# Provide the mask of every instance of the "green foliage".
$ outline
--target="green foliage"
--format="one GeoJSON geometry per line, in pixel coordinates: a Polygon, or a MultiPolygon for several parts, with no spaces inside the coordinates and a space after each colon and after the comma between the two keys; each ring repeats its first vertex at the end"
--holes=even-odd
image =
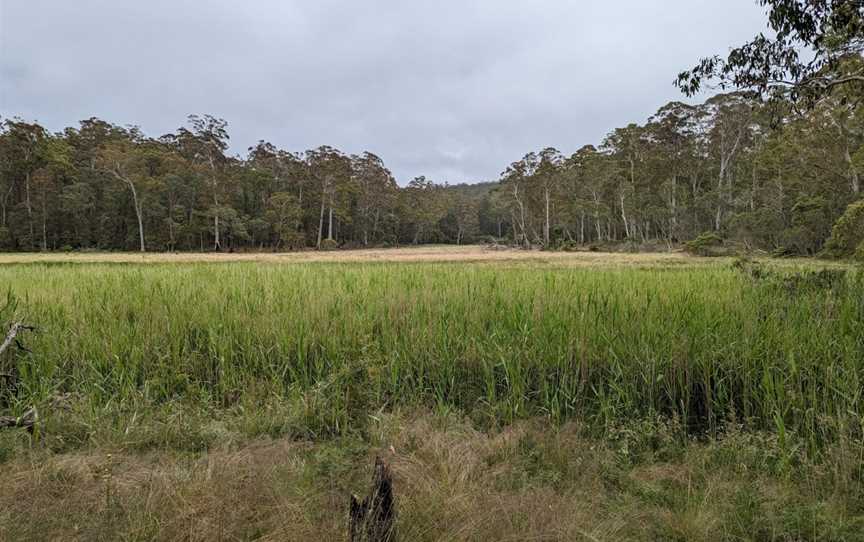
{"type": "Polygon", "coordinates": [[[323,239],[319,248],[319,250],[326,251],[330,251],[339,249],[339,243],[332,239],[323,239]]]}
{"type": "Polygon", "coordinates": [[[855,256],[858,258],[864,247],[864,200],[860,200],[849,205],[841,217],[835,223],[825,248],[825,254],[830,257],[839,258],[855,256]]]}
{"type": "Polygon", "coordinates": [[[716,56],[704,58],[692,69],[679,74],[675,84],[686,94],[692,96],[711,81],[723,87],[732,87],[776,98],[805,99],[809,105],[840,87],[849,87],[858,83],[862,73],[859,61],[864,50],[864,14],[859,1],[789,0],[759,0],[759,4],[766,6],[770,34],[761,33],[752,40],[731,50],[726,58],[716,56]],[[802,49],[813,50],[813,59],[802,59],[799,53],[802,49]],[[854,64],[851,70],[845,66],[849,63],[854,64]]]}
{"type": "Polygon", "coordinates": [[[685,243],[685,249],[692,254],[702,256],[717,256],[721,255],[721,249],[724,245],[724,241],[720,236],[713,232],[704,232],[697,237],[685,243]]]}

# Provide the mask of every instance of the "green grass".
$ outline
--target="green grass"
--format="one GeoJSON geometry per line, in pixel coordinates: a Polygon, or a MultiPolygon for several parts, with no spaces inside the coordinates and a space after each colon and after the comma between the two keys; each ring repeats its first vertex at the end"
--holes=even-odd
{"type": "Polygon", "coordinates": [[[731,268],[593,270],[446,264],[232,264],[88,265],[21,265],[0,267],[0,284],[8,285],[18,300],[17,317],[40,328],[25,339],[33,354],[17,357],[22,382],[17,405],[48,403],[59,394],[70,393],[85,400],[93,412],[142,403],[156,405],[178,401],[210,408],[290,404],[293,418],[282,428],[316,436],[341,434],[364,425],[368,415],[393,406],[422,406],[463,411],[484,424],[504,424],[538,415],[557,421],[576,419],[604,429],[624,420],[659,415],[678,419],[693,434],[715,434],[731,418],[751,428],[804,436],[812,450],[844,433],[860,434],[864,377],[864,280],[853,272],[834,285],[810,287],[808,282],[757,281],[731,268]]]}

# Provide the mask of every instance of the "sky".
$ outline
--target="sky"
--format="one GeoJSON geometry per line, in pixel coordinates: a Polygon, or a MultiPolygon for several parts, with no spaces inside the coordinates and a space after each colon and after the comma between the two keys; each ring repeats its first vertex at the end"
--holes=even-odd
{"type": "Polygon", "coordinates": [[[240,155],[261,139],[293,152],[328,144],[349,153],[372,152],[380,156],[402,185],[419,175],[449,184],[497,179],[506,166],[530,151],[552,146],[568,154],[588,143],[598,144],[613,128],[644,121],[666,102],[684,99],[672,83],[677,73],[692,66],[702,56],[725,52],[766,28],[764,12],[752,0],[151,0],[0,0],[0,117],[21,117],[57,131],[94,116],[121,125],[137,125],[150,136],[160,136],[183,126],[189,114],[209,114],[228,120],[232,152],[240,155]]]}

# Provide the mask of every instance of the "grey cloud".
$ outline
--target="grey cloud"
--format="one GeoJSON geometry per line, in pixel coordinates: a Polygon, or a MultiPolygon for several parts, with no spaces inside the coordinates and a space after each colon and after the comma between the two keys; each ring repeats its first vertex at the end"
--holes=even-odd
{"type": "Polygon", "coordinates": [[[383,157],[403,185],[416,174],[447,182],[495,179],[506,165],[528,151],[553,145],[568,153],[587,143],[596,143],[612,128],[648,118],[662,103],[681,98],[670,84],[676,73],[702,55],[721,52],[764,28],[764,16],[753,0],[553,1],[481,0],[397,1],[203,1],[29,0],[25,2],[0,0],[0,115],[37,119],[54,131],[94,115],[119,124],[136,124],[154,136],[176,129],[189,113],[209,113],[229,120],[233,152],[241,153],[260,138],[294,151],[329,143],[351,153],[369,150],[383,157]]]}

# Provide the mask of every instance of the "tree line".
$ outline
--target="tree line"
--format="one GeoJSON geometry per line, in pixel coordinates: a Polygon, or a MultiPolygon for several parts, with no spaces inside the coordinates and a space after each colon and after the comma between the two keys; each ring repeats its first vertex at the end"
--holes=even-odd
{"type": "Polygon", "coordinates": [[[159,138],[146,137],[137,127],[120,127],[94,117],[56,134],[37,124],[9,118],[0,125],[0,249],[9,250],[99,249],[104,250],[217,250],[325,248],[432,242],[466,242],[478,236],[477,187],[448,187],[419,177],[401,189],[380,157],[368,152],[351,156],[327,145],[300,153],[289,152],[262,141],[249,149],[245,157],[229,156],[227,122],[210,116],[190,116],[187,125],[159,138]],[[473,197],[456,197],[463,192],[473,197]]]}
{"type": "Polygon", "coordinates": [[[497,181],[478,185],[449,186],[419,176],[401,188],[381,158],[369,152],[350,156],[327,145],[296,154],[261,141],[243,157],[229,156],[227,122],[210,116],[190,117],[187,125],[159,138],[147,137],[136,127],[121,127],[93,118],[58,133],[19,119],[5,119],[0,132],[0,247],[4,250],[98,249],[103,250],[281,250],[433,243],[467,243],[487,239],[552,248],[566,244],[598,244],[625,241],[674,245],[708,231],[751,247],[813,255],[821,250],[833,226],[850,204],[862,198],[860,172],[864,164],[864,113],[859,92],[834,93],[802,113],[790,103],[761,101],[742,93],[720,94],[697,106],[674,101],[664,106],[645,123],[614,129],[599,145],[586,145],[568,157],[552,147],[529,153],[508,167],[497,181]]]}

